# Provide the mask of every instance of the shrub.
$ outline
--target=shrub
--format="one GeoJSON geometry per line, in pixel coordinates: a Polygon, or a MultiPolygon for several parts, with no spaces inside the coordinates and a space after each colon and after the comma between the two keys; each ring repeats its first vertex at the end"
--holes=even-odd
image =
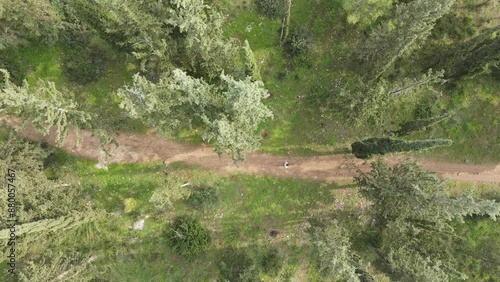
{"type": "Polygon", "coordinates": [[[312,36],[309,30],[305,28],[298,26],[293,26],[284,44],[284,50],[286,55],[290,57],[304,56],[310,51],[312,44],[312,36]]]}
{"type": "Polygon", "coordinates": [[[257,10],[262,14],[268,17],[273,18],[278,18],[283,16],[285,12],[285,1],[283,0],[257,0],[256,2],[257,10]]]}
{"type": "Polygon", "coordinates": [[[273,247],[273,248],[268,249],[263,255],[261,259],[261,265],[264,272],[268,274],[276,274],[281,268],[283,264],[282,258],[277,248],[273,247]]]}
{"type": "Polygon", "coordinates": [[[158,210],[170,209],[173,208],[173,202],[187,198],[190,194],[190,190],[182,186],[182,182],[180,178],[173,175],[169,175],[169,176],[165,178],[165,184],[155,189],[150,197],[149,202],[153,204],[158,210]]]}
{"type": "Polygon", "coordinates": [[[219,276],[217,280],[221,282],[224,281],[254,282],[260,281],[259,277],[259,273],[254,261],[245,251],[237,249],[230,248],[225,250],[224,249],[219,266],[219,276]]]}
{"type": "Polygon", "coordinates": [[[195,188],[191,193],[191,194],[187,200],[188,204],[194,208],[198,209],[203,210],[215,207],[219,201],[218,194],[216,188],[212,187],[205,186],[201,186],[195,188]]]}
{"type": "Polygon", "coordinates": [[[168,232],[167,236],[170,243],[175,252],[188,259],[193,259],[208,248],[211,242],[210,232],[206,229],[195,219],[188,216],[180,216],[175,219],[168,232]]]}

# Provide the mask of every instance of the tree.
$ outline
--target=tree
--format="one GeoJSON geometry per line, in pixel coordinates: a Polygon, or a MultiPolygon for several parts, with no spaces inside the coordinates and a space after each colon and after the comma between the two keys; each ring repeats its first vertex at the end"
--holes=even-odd
{"type": "Polygon", "coordinates": [[[348,119],[356,126],[368,123],[380,128],[386,127],[387,124],[394,119],[394,111],[388,111],[386,110],[389,105],[393,108],[397,108],[401,103],[406,107],[414,105],[422,98],[436,92],[433,88],[433,84],[446,82],[442,78],[445,72],[441,71],[433,72],[430,68],[427,73],[412,79],[407,78],[397,82],[391,83],[383,79],[366,83],[359,77],[356,82],[356,87],[352,90],[346,88],[342,89],[338,95],[337,99],[340,105],[349,116],[348,119]]]}
{"type": "Polygon", "coordinates": [[[417,151],[435,148],[445,146],[450,146],[452,143],[452,141],[448,139],[437,139],[425,140],[409,141],[397,139],[389,138],[370,138],[364,140],[355,142],[351,144],[352,149],[352,153],[358,158],[366,159],[371,157],[373,155],[382,155],[390,153],[404,152],[413,151],[417,151]]]}
{"type": "Polygon", "coordinates": [[[4,83],[0,90],[0,108],[5,108],[12,114],[19,117],[24,121],[31,121],[36,128],[45,135],[49,134],[51,128],[55,126],[56,130],[56,140],[60,146],[64,143],[70,125],[76,126],[78,137],[78,128],[85,126],[91,127],[92,114],[79,110],[77,103],[67,96],[74,96],[72,93],[59,91],[53,82],[39,80],[36,85],[32,88],[25,80],[22,86],[18,86],[11,82],[9,73],[5,69],[0,69],[0,73],[4,75],[4,83]]]}
{"type": "Polygon", "coordinates": [[[188,216],[180,216],[175,219],[168,232],[168,239],[174,250],[181,255],[189,259],[192,259],[202,252],[207,250],[211,242],[210,232],[206,229],[196,220],[188,216]]]}
{"type": "Polygon", "coordinates": [[[290,24],[291,8],[292,4],[292,0],[285,0],[285,4],[286,10],[285,8],[285,13],[284,17],[282,21],[282,26],[280,40],[281,45],[286,42],[288,37],[290,24]]]}
{"type": "Polygon", "coordinates": [[[353,1],[344,1],[342,5],[343,9],[348,13],[347,20],[349,24],[354,24],[358,25],[363,29],[368,27],[372,24],[379,18],[383,16],[389,12],[392,6],[392,0],[355,0],[353,1]]]}
{"type": "Polygon", "coordinates": [[[436,21],[448,12],[455,0],[434,1],[432,0],[417,0],[407,3],[398,5],[393,19],[380,26],[372,31],[368,39],[358,51],[359,57],[369,65],[369,71],[368,75],[372,80],[376,80],[392,66],[398,58],[410,55],[412,51],[416,49],[419,43],[423,42],[429,35],[436,21]]]}
{"type": "Polygon", "coordinates": [[[413,132],[415,132],[423,130],[432,126],[442,121],[449,119],[453,114],[452,112],[448,113],[447,113],[423,119],[419,119],[406,122],[400,125],[398,130],[393,132],[396,136],[405,136],[413,132]]]}
{"type": "Polygon", "coordinates": [[[354,282],[361,281],[359,276],[357,273],[357,263],[354,254],[351,250],[351,244],[347,235],[347,231],[340,226],[337,221],[332,221],[332,223],[327,226],[313,226],[310,230],[311,240],[315,250],[319,264],[320,271],[324,274],[337,280],[354,282]]]}
{"type": "Polygon", "coordinates": [[[228,71],[232,70],[237,53],[237,49],[234,43],[224,37],[222,26],[224,18],[220,13],[213,9],[202,0],[176,0],[159,2],[151,0],[141,1],[95,0],[97,8],[84,3],[80,4],[95,18],[92,22],[97,29],[112,37],[110,41],[129,50],[141,63],[141,70],[151,80],[156,81],[162,73],[170,71],[176,68],[180,68],[192,74],[215,79],[223,70],[228,71]],[[100,11],[110,11],[104,14],[100,11]],[[97,19],[95,15],[100,15],[97,19]]]}
{"type": "Polygon", "coordinates": [[[382,244],[381,249],[392,270],[392,275],[396,281],[446,281],[452,278],[463,279],[464,277],[457,268],[456,262],[451,254],[452,242],[456,234],[449,222],[453,219],[463,221],[464,216],[477,215],[489,215],[494,221],[500,214],[500,204],[490,200],[475,200],[470,193],[456,197],[451,197],[446,183],[438,179],[434,174],[423,171],[415,162],[407,161],[398,164],[393,167],[389,167],[380,160],[372,163],[372,170],[367,173],[360,172],[356,179],[361,194],[368,200],[372,202],[372,209],[377,223],[382,233],[382,244]]]}
{"type": "Polygon", "coordinates": [[[57,40],[57,33],[61,26],[61,20],[55,8],[51,5],[50,1],[44,0],[22,0],[16,1],[0,0],[0,50],[13,46],[26,43],[30,40],[41,37],[47,42],[52,43],[57,40]]]}
{"type": "Polygon", "coordinates": [[[500,62],[500,27],[484,29],[481,33],[475,37],[455,45],[447,46],[445,50],[439,53],[439,56],[434,57],[432,60],[433,61],[432,66],[442,68],[446,70],[446,77],[456,79],[465,76],[473,76],[489,70],[494,67],[499,66],[500,62]]]}
{"type": "Polygon", "coordinates": [[[122,101],[120,106],[128,111],[131,117],[139,119],[147,125],[155,128],[162,132],[171,134],[183,127],[193,126],[204,127],[203,139],[207,141],[215,140],[215,151],[220,155],[227,152],[234,161],[244,160],[244,152],[257,149],[261,136],[255,133],[258,126],[263,120],[272,117],[272,113],[261,101],[270,94],[264,89],[262,81],[251,81],[250,76],[243,80],[236,80],[229,75],[221,74],[220,79],[220,84],[210,85],[202,79],[193,78],[177,68],[170,75],[164,74],[156,84],[149,81],[143,77],[135,75],[132,87],[126,87],[117,92],[122,101]]]}
{"type": "Polygon", "coordinates": [[[250,77],[251,77],[253,81],[258,81],[262,80],[260,75],[260,71],[257,63],[253,53],[247,40],[245,40],[244,43],[243,49],[245,53],[244,61],[245,63],[245,74],[250,77]]]}

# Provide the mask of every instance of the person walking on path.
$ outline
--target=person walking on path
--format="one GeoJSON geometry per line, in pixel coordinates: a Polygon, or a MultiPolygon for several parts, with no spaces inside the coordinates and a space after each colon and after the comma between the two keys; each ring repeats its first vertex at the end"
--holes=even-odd
{"type": "Polygon", "coordinates": [[[287,169],[289,165],[288,161],[285,161],[284,164],[285,169],[287,169]]]}

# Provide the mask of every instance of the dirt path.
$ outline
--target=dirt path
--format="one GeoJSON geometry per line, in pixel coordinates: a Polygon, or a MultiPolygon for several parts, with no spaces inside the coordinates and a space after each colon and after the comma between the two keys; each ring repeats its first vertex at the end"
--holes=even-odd
{"type": "MultiPolygon", "coordinates": [[[[110,150],[112,156],[107,160],[100,147],[98,138],[87,131],[79,132],[83,140],[79,147],[75,147],[75,131],[70,132],[63,149],[73,154],[83,157],[109,163],[130,163],[153,162],[165,160],[169,163],[180,161],[210,169],[227,174],[238,172],[248,174],[316,180],[330,182],[348,179],[352,179],[355,173],[347,164],[353,163],[364,170],[368,169],[369,165],[351,155],[346,157],[342,155],[334,155],[314,157],[290,157],[274,156],[269,154],[255,153],[248,154],[245,162],[236,167],[226,155],[220,159],[210,146],[183,144],[168,140],[155,134],[142,135],[131,133],[120,133],[116,139],[120,145],[110,150]],[[291,164],[286,170],[282,165],[286,159],[291,164]]],[[[500,183],[500,165],[478,165],[450,163],[420,158],[419,162],[424,169],[435,172],[443,178],[456,181],[477,182],[487,182],[500,183]]],[[[54,132],[45,138],[34,130],[31,126],[27,126],[19,135],[34,140],[43,140],[54,146],[54,132]]],[[[391,164],[396,163],[401,157],[389,157],[385,160],[391,164]]]]}

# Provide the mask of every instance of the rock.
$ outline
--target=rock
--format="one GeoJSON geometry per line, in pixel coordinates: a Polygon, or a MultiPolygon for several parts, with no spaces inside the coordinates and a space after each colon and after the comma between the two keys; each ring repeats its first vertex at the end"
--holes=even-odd
{"type": "Polygon", "coordinates": [[[133,229],[136,230],[143,230],[144,228],[145,219],[141,219],[137,221],[134,224],[133,229]]]}

